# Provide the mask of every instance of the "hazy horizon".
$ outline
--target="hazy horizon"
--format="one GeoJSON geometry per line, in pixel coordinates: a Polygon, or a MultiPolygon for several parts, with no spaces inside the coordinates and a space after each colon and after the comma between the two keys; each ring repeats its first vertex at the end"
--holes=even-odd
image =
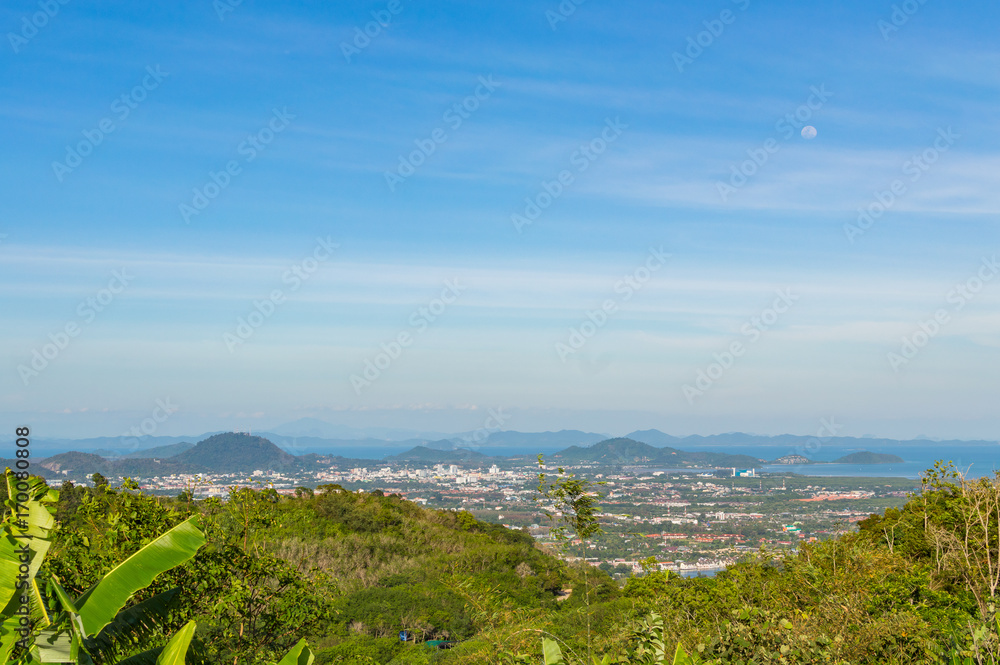
{"type": "MultiPolygon", "coordinates": [[[[130,439],[148,437],[189,438],[193,441],[210,433],[234,431],[339,440],[370,438],[391,442],[415,439],[445,439],[473,434],[482,439],[496,432],[515,432],[527,434],[573,431],[605,435],[609,438],[622,437],[637,431],[656,430],[678,438],[693,436],[721,436],[732,434],[766,437],[792,436],[803,437],[816,437],[822,440],[836,437],[908,441],[923,440],[994,441],[997,437],[981,436],[938,436],[922,433],[893,436],[870,432],[852,432],[835,418],[824,418],[811,430],[803,429],[768,432],[741,428],[699,431],[683,431],[664,426],[625,427],[610,430],[572,426],[526,428],[509,426],[512,421],[532,422],[536,419],[502,409],[485,409],[479,427],[427,428],[362,423],[348,424],[310,417],[305,417],[291,421],[249,424],[250,419],[244,419],[243,423],[227,427],[207,425],[201,429],[184,426],[189,420],[171,423],[169,417],[158,423],[152,414],[121,431],[78,428],[51,428],[34,426],[38,439],[78,440],[123,437],[130,439]],[[320,425],[325,432],[303,429],[303,422],[320,425]],[[505,422],[497,426],[497,416],[505,422]]],[[[240,418],[232,418],[230,422],[238,422],[240,418]]]]}

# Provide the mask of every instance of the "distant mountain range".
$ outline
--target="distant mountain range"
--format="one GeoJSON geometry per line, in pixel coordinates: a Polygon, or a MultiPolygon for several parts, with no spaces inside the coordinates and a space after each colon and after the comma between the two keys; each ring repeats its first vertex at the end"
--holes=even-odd
{"type": "MultiPolygon", "coordinates": [[[[210,436],[196,444],[180,442],[120,455],[105,450],[106,456],[79,451],[61,453],[33,461],[32,469],[46,476],[77,478],[87,477],[96,472],[109,476],[151,477],[185,473],[248,473],[254,471],[298,473],[324,468],[333,463],[341,467],[367,466],[378,462],[432,464],[460,463],[482,465],[495,461],[523,458],[515,455],[491,457],[481,452],[461,447],[449,439],[427,442],[381,460],[324,456],[314,454],[292,455],[267,438],[243,433],[223,433],[210,436]]],[[[548,462],[558,464],[656,465],[681,468],[702,468],[721,467],[754,468],[767,463],[765,459],[750,455],[708,451],[686,451],[669,446],[657,446],[627,437],[592,441],[595,435],[577,431],[561,431],[526,435],[504,432],[504,441],[509,444],[517,434],[550,445],[559,441],[590,441],[581,445],[571,445],[546,457],[548,462]]],[[[875,464],[898,463],[904,461],[896,455],[863,451],[850,454],[834,461],[845,464],[875,464]]],[[[814,461],[794,454],[780,457],[777,463],[808,464],[814,461]]],[[[668,436],[653,430],[638,434],[648,438],[655,438],[651,433],[668,436]]],[[[0,466],[13,466],[13,460],[0,460],[0,466]]]]}
{"type": "MultiPolygon", "coordinates": [[[[571,430],[552,432],[525,433],[513,431],[496,431],[488,433],[484,430],[453,435],[439,434],[432,436],[401,439],[387,439],[370,437],[331,438],[309,435],[304,432],[321,433],[328,431],[318,427],[310,428],[310,420],[296,421],[302,426],[275,428],[287,432],[292,431],[301,433],[292,434],[261,431],[257,435],[269,440],[291,454],[300,455],[310,453],[375,459],[393,456],[419,446],[443,450],[476,449],[486,454],[502,455],[544,452],[548,453],[573,445],[589,445],[608,438],[608,435],[571,430]]],[[[76,440],[54,440],[36,439],[31,442],[35,455],[49,455],[71,451],[89,452],[108,458],[164,457],[172,455],[165,447],[182,444],[187,446],[220,433],[211,432],[199,436],[179,437],[154,436],[132,437],[104,437],[76,440]]],[[[399,433],[403,430],[384,430],[385,433],[399,433]]],[[[346,434],[349,428],[341,428],[346,434]]]]}
{"type": "MultiPolygon", "coordinates": [[[[358,428],[332,424],[313,418],[305,418],[256,433],[297,457],[309,453],[371,459],[387,458],[402,454],[418,446],[441,450],[472,449],[487,455],[504,456],[542,453],[551,454],[572,446],[586,447],[611,438],[608,434],[571,430],[532,432],[479,430],[454,434],[389,428],[358,428]]],[[[806,450],[816,451],[817,437],[798,435],[767,436],[737,432],[706,436],[698,435],[678,437],[653,429],[633,431],[623,437],[659,448],[667,447],[688,451],[715,451],[772,459],[789,454],[800,454],[806,450]]],[[[173,455],[162,447],[178,444],[190,445],[222,432],[210,432],[194,436],[101,437],[77,440],[36,438],[32,440],[32,453],[40,457],[68,451],[90,452],[109,458],[167,457],[173,455]]],[[[863,450],[886,453],[904,450],[928,451],[936,447],[997,446],[997,441],[935,441],[928,439],[898,440],[881,438],[827,437],[819,439],[826,459],[863,450]]],[[[8,435],[0,435],[0,445],[9,440],[8,435]]]]}
{"type": "Polygon", "coordinates": [[[815,436],[786,434],[773,436],[749,434],[738,432],[704,436],[696,435],[676,437],[654,429],[633,432],[624,436],[656,446],[711,447],[729,446],[791,448],[801,447],[818,441],[823,447],[838,448],[891,448],[942,447],[951,445],[972,446],[982,445],[997,446],[997,440],[947,440],[915,439],[903,440],[869,437],[846,437],[832,436],[819,438],[815,436]]]}

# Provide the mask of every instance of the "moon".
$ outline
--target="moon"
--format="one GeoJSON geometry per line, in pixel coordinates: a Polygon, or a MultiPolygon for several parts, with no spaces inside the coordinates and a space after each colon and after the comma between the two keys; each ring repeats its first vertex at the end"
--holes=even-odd
{"type": "Polygon", "coordinates": [[[817,136],[817,132],[816,128],[810,125],[808,125],[802,128],[801,133],[802,137],[806,139],[812,139],[817,136]]]}

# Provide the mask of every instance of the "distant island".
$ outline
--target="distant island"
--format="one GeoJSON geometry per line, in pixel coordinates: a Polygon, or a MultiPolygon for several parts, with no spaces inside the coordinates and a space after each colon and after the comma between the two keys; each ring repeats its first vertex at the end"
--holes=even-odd
{"type": "Polygon", "coordinates": [[[424,446],[418,446],[406,452],[386,458],[387,461],[408,462],[417,462],[441,464],[448,463],[481,463],[493,459],[476,451],[460,448],[445,450],[437,449],[424,446]]]}
{"type": "Polygon", "coordinates": [[[861,451],[844,456],[833,461],[833,463],[842,464],[856,464],[863,465],[904,463],[904,460],[898,456],[891,454],[883,454],[866,451],[861,451]]]}
{"type": "Polygon", "coordinates": [[[752,468],[761,464],[764,460],[746,455],[703,451],[689,452],[670,447],[658,448],[645,443],[628,438],[614,438],[599,442],[587,447],[572,446],[551,455],[551,460],[556,463],[597,463],[617,465],[644,465],[659,464],[674,467],[684,467],[693,468],[719,466],[726,467],[752,468]]]}
{"type": "Polygon", "coordinates": [[[830,462],[821,462],[811,460],[801,455],[796,454],[792,454],[781,457],[771,462],[771,464],[778,465],[832,464],[846,464],[863,465],[886,464],[903,463],[904,459],[892,454],[883,454],[866,451],[860,451],[842,457],[830,462]]]}
{"type": "Polygon", "coordinates": [[[811,464],[816,463],[811,460],[801,455],[791,454],[779,458],[770,463],[772,464],[779,465],[790,465],[811,464]]]}

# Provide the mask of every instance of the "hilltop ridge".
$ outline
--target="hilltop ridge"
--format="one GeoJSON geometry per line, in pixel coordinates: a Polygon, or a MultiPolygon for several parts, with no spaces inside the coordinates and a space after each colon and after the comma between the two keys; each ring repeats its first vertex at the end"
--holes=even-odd
{"type": "Polygon", "coordinates": [[[688,452],[669,447],[658,448],[629,438],[621,437],[602,441],[588,447],[572,446],[551,456],[552,462],[597,462],[609,464],[663,464],[683,467],[692,466],[751,467],[763,463],[762,459],[746,455],[711,452],[688,452]]]}
{"type": "Polygon", "coordinates": [[[156,457],[153,450],[142,451],[142,455],[107,459],[96,454],[72,451],[51,456],[38,461],[32,466],[48,476],[77,478],[97,473],[113,476],[159,476],[182,473],[225,473],[280,470],[299,471],[315,467],[319,456],[313,455],[294,456],[284,451],[268,439],[241,433],[223,433],[211,436],[195,444],[173,444],[162,448],[165,455],[156,457]]]}

